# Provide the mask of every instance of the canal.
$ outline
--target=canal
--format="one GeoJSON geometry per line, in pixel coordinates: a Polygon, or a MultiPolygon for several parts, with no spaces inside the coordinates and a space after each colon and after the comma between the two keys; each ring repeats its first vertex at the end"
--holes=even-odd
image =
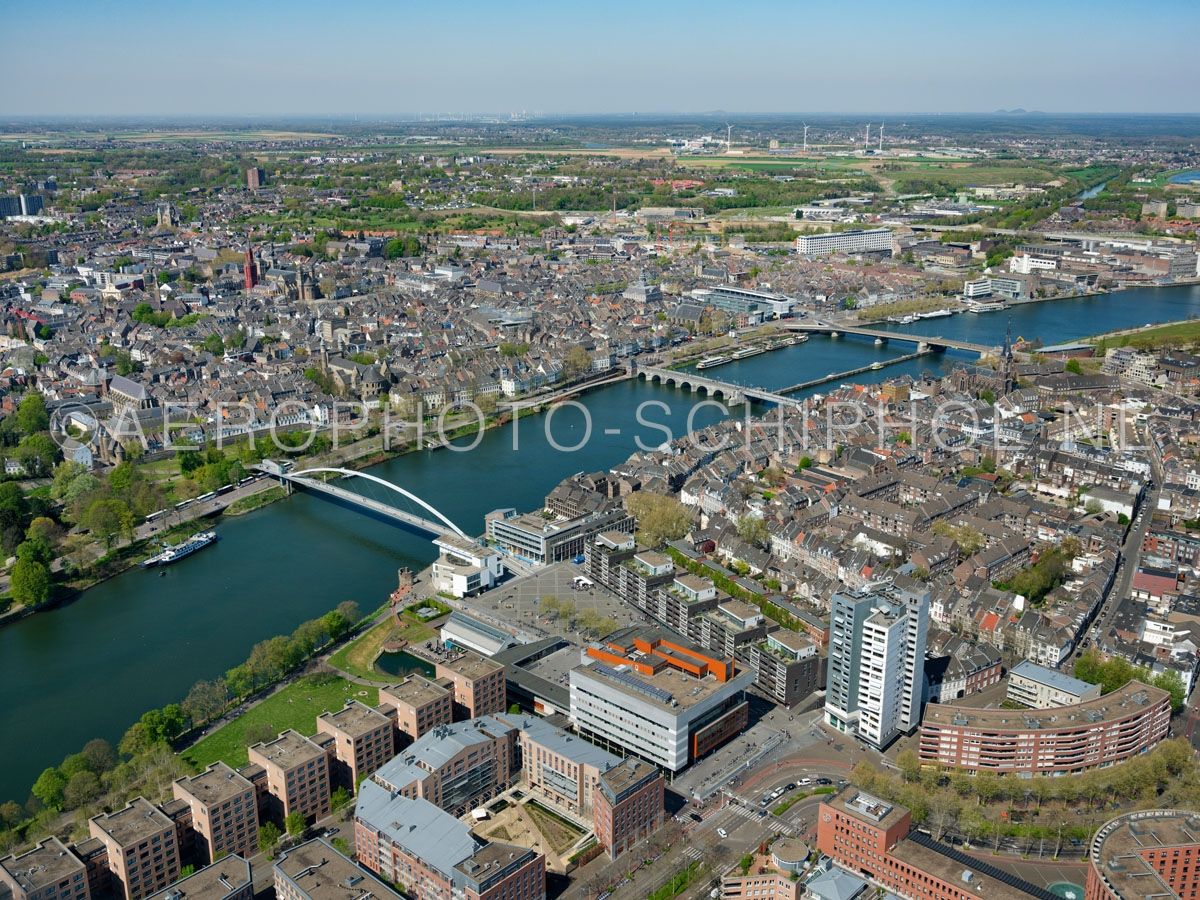
{"type": "MultiPolygon", "coordinates": [[[[181,699],[196,680],[215,677],[244,659],[255,642],[285,632],[349,599],[366,612],[380,605],[394,586],[399,566],[424,567],[434,556],[427,540],[317,497],[297,496],[219,525],[220,543],[158,574],[133,570],[91,589],[70,605],[19,621],[0,631],[0,798],[24,801],[37,774],[96,736],[115,740],[147,709],[181,699]]],[[[659,400],[671,410],[645,409],[645,419],[670,426],[673,436],[683,435],[695,395],[638,380],[600,389],[581,397],[591,419],[591,438],[576,452],[557,451],[547,440],[545,416],[527,418],[512,426],[486,433],[472,452],[426,451],[399,457],[371,470],[421,495],[470,533],[481,533],[484,514],[497,507],[536,508],[556,482],[576,472],[608,469],[637,450],[636,438],[651,447],[663,442],[664,432],[638,423],[637,408],[644,401],[659,400]]],[[[1200,286],[1137,290],[1088,298],[1016,306],[1007,313],[965,314],[895,328],[989,344],[999,344],[1011,318],[1013,336],[1038,337],[1049,344],[1106,331],[1200,314],[1200,286]]],[[[869,339],[813,337],[809,342],[705,371],[723,380],[772,389],[901,355],[912,349],[902,342],[876,347],[869,339]]],[[[855,380],[877,382],[903,374],[946,373],[970,356],[948,353],[931,355],[867,373],[855,380]]],[[[548,421],[560,447],[580,443],[588,425],[581,410],[565,406],[548,421]]],[[[706,406],[696,411],[695,426],[716,422],[722,412],[706,406]]]]}

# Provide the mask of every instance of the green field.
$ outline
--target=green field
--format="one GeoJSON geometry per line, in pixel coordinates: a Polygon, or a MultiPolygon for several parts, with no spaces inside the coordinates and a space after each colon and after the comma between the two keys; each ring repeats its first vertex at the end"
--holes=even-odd
{"type": "Polygon", "coordinates": [[[353,683],[333,675],[312,675],[294,682],[253,707],[240,717],[216,730],[179,755],[198,770],[220,760],[235,768],[247,764],[247,745],[290,728],[309,737],[316,732],[316,718],[323,712],[340,710],[348,699],[357,699],[373,707],[378,701],[378,689],[353,683]]]}
{"type": "Polygon", "coordinates": [[[1190,346],[1200,342],[1200,320],[1188,320],[1145,329],[1129,334],[1100,338],[1096,343],[1098,355],[1107,347],[1132,347],[1142,349],[1152,349],[1166,347],[1181,347],[1190,346]]]}

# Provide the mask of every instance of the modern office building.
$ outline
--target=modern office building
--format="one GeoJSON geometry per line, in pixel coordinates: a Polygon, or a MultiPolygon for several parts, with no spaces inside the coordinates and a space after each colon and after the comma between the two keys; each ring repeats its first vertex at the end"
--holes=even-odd
{"type": "Polygon", "coordinates": [[[273,865],[274,887],[276,900],[395,900],[397,893],[390,887],[343,855],[323,839],[315,839],[281,852],[273,865]]]}
{"type": "Polygon", "coordinates": [[[919,756],[922,763],[967,771],[1011,772],[1026,775],[1050,775],[1073,774],[1093,768],[1110,766],[1150,749],[1167,737],[1171,712],[1170,695],[1164,690],[1134,681],[1106,695],[1070,706],[1026,710],[986,709],[930,703],[926,710],[920,733],[919,756]]]}
{"type": "Polygon", "coordinates": [[[459,598],[475,594],[493,587],[502,576],[501,554],[495,549],[450,532],[441,535],[433,542],[439,551],[439,558],[432,563],[431,578],[434,588],[439,591],[446,591],[459,598]]]}
{"type": "Polygon", "coordinates": [[[518,731],[509,723],[493,716],[485,716],[468,721],[439,726],[428,732],[372,775],[373,781],[396,793],[423,799],[456,816],[465,815],[510,787],[518,770],[518,731]]]}
{"type": "Polygon", "coordinates": [[[564,561],[584,553],[586,544],[598,534],[607,531],[634,532],[635,519],[620,506],[572,519],[548,519],[539,513],[519,514],[511,508],[494,511],[485,517],[488,539],[503,551],[538,565],[564,561]]]}
{"type": "MultiPolygon", "coordinates": [[[[545,857],[523,847],[486,840],[472,833],[468,825],[423,799],[404,796],[370,781],[362,784],[355,811],[355,850],[359,863],[391,882],[405,885],[405,891],[418,900],[545,900],[545,857]]],[[[285,894],[279,900],[305,900],[285,894]]]]}
{"type": "Polygon", "coordinates": [[[910,811],[905,807],[888,803],[849,785],[820,804],[817,823],[817,848],[840,866],[857,875],[865,876],[899,897],[927,900],[1027,900],[1031,897],[1052,900],[1055,895],[937,842],[912,828],[910,811]]]}
{"type": "Polygon", "coordinates": [[[219,861],[176,881],[163,890],[150,896],[147,900],[252,900],[254,893],[251,864],[239,855],[223,856],[219,861]]]}
{"type": "Polygon", "coordinates": [[[435,666],[436,677],[447,681],[451,687],[454,709],[455,720],[469,719],[506,711],[506,689],[505,666],[471,651],[464,651],[457,655],[437,662],[435,666]]]}
{"type": "Polygon", "coordinates": [[[334,757],[331,768],[331,786],[346,788],[352,792],[361,778],[371,774],[395,754],[394,724],[391,718],[383,712],[351,699],[340,711],[324,713],[317,718],[317,735],[328,735],[333,738],[334,757]]]}
{"type": "Polygon", "coordinates": [[[115,885],[127,900],[139,900],[166,887],[178,878],[181,866],[175,823],[159,809],[144,798],[138,797],[121,810],[96,816],[89,820],[89,833],[104,845],[107,856],[107,865],[115,885]]]}
{"type": "Polygon", "coordinates": [[[840,731],[854,735],[879,750],[887,746],[900,734],[912,732],[920,724],[924,687],[924,661],[929,612],[929,593],[916,593],[888,587],[866,591],[837,593],[832,597],[829,657],[827,664],[825,722],[840,731]]]}
{"type": "Polygon", "coordinates": [[[173,796],[189,805],[191,813],[191,827],[195,834],[194,845],[198,856],[209,864],[226,855],[239,855],[247,858],[256,854],[259,822],[256,790],[250,781],[223,762],[216,762],[198,775],[178,779],[173,785],[173,796]]]}
{"type": "Polygon", "coordinates": [[[1142,900],[1146,898],[1194,898],[1200,895],[1200,813],[1170,809],[1150,809],[1120,816],[1101,827],[1093,837],[1090,847],[1084,900],[1142,900]]]}
{"type": "Polygon", "coordinates": [[[570,718],[576,730],[612,749],[637,756],[676,773],[743,730],[748,722],[748,705],[743,694],[753,681],[753,672],[738,668],[732,659],[716,657],[657,628],[632,627],[619,631],[586,650],[588,662],[570,671],[570,718]]]}
{"type": "Polygon", "coordinates": [[[486,657],[491,657],[504,650],[518,644],[513,635],[458,610],[453,610],[440,629],[440,637],[443,645],[472,651],[486,657]]]}
{"type": "Polygon", "coordinates": [[[391,716],[397,732],[411,742],[439,725],[450,724],[453,720],[453,693],[450,687],[433,681],[420,675],[414,674],[406,677],[403,682],[379,688],[379,708],[391,716]]]}
{"type": "Polygon", "coordinates": [[[665,779],[659,768],[643,760],[630,757],[601,774],[593,789],[592,810],[593,830],[597,840],[612,860],[662,827],[665,815],[664,799],[665,779]]]}
{"type": "Polygon", "coordinates": [[[50,837],[23,854],[0,858],[0,885],[6,886],[13,900],[89,900],[90,892],[86,867],[79,857],[56,837],[50,837]]]}
{"type": "Polygon", "coordinates": [[[1006,699],[1034,709],[1046,709],[1073,705],[1100,697],[1101,693],[1100,685],[1087,683],[1054,669],[1050,669],[1023,659],[1010,670],[1006,699]]]}
{"type": "Polygon", "coordinates": [[[328,814],[331,791],[328,754],[322,746],[290,729],[271,742],[260,742],[248,748],[249,764],[260,766],[265,772],[266,790],[271,799],[268,806],[276,818],[281,821],[294,812],[300,812],[310,821],[328,814]]]}
{"type": "Polygon", "coordinates": [[[892,247],[892,232],[885,228],[864,230],[853,230],[810,235],[801,235],[796,238],[796,249],[801,256],[814,257],[834,253],[854,253],[890,251],[892,247]]]}

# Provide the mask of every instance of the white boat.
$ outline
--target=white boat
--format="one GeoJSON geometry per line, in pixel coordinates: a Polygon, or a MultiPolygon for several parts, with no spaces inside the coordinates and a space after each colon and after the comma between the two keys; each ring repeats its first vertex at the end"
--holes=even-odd
{"type": "Polygon", "coordinates": [[[963,302],[969,312],[980,313],[999,311],[1007,308],[1007,304],[1002,300],[996,300],[994,299],[982,300],[971,299],[963,302]]]}
{"type": "Polygon", "coordinates": [[[696,365],[696,369],[700,370],[722,365],[732,361],[730,356],[720,355],[713,355],[702,358],[696,365]]]}
{"type": "Polygon", "coordinates": [[[953,313],[950,309],[945,308],[923,313],[918,313],[917,317],[921,319],[931,319],[951,316],[953,313]]]}

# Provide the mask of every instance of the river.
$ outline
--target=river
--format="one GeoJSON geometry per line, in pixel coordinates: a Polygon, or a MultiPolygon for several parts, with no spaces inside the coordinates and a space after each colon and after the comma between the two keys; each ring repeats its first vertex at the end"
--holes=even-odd
{"type": "MultiPolygon", "coordinates": [[[[219,525],[221,540],[213,547],[158,574],[135,569],[91,589],[66,607],[32,616],[0,630],[0,798],[24,799],[38,773],[97,736],[115,741],[144,710],[181,699],[195,681],[216,676],[244,659],[255,642],[284,632],[349,598],[367,612],[386,600],[400,566],[424,567],[434,556],[427,540],[317,497],[299,495],[219,525]]],[[[657,400],[671,405],[670,417],[658,409],[646,410],[646,418],[669,425],[675,436],[682,435],[694,395],[638,380],[599,389],[581,397],[592,419],[592,439],[576,453],[558,452],[547,442],[544,415],[518,422],[518,449],[513,449],[513,426],[487,432],[474,452],[427,451],[401,456],[371,470],[421,495],[470,533],[481,533],[484,514],[497,507],[536,508],[555,483],[575,472],[608,469],[637,449],[635,439],[657,446],[664,433],[638,424],[635,410],[642,401],[657,400]]],[[[1049,344],[1106,331],[1200,314],[1200,286],[1151,289],[1018,306],[1005,313],[965,314],[893,328],[990,344],[999,344],[1011,319],[1013,336],[1039,337],[1049,344]]],[[[868,339],[814,337],[806,343],[705,371],[723,380],[774,388],[902,355],[910,348],[900,343],[876,347],[868,339]]],[[[970,357],[950,352],[930,355],[859,376],[860,381],[877,382],[902,374],[945,373],[970,357]]],[[[552,416],[553,433],[560,446],[579,442],[587,425],[581,412],[568,406],[552,416]]],[[[715,422],[721,412],[707,406],[696,413],[697,426],[715,422]]]]}

